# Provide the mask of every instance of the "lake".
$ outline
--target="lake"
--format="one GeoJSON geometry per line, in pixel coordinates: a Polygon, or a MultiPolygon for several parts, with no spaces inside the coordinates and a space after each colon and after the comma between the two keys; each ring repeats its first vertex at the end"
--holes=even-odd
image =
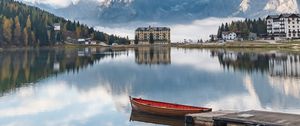
{"type": "Polygon", "coordinates": [[[105,48],[82,48],[66,49],[62,48],[50,49],[46,48],[25,50],[15,49],[0,51],[0,125],[27,125],[34,126],[67,125],[78,126],[82,125],[95,126],[128,126],[153,125],[145,122],[131,121],[131,109],[128,96],[140,97],[149,99],[198,106],[211,107],[215,110],[262,110],[300,114],[300,53],[279,51],[251,51],[233,50],[184,49],[160,47],[143,47],[134,49],[117,49],[113,50],[105,48]]]}

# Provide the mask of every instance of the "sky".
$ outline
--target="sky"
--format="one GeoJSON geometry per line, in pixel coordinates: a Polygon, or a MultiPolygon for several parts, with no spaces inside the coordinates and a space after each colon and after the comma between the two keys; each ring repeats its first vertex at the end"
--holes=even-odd
{"type": "Polygon", "coordinates": [[[217,34],[218,27],[224,22],[228,22],[240,20],[244,20],[244,18],[232,17],[234,18],[216,18],[213,17],[204,19],[198,20],[196,20],[191,23],[187,24],[166,24],[146,22],[136,23],[132,23],[128,25],[123,25],[116,27],[110,27],[96,26],[95,28],[100,31],[103,31],[107,33],[116,35],[124,37],[129,37],[130,39],[134,39],[134,31],[137,27],[142,26],[150,26],[148,25],[155,26],[163,26],[170,27],[171,29],[171,41],[174,43],[179,42],[183,42],[185,41],[183,40],[196,42],[201,39],[205,41],[209,39],[209,35],[213,34],[217,34]]]}

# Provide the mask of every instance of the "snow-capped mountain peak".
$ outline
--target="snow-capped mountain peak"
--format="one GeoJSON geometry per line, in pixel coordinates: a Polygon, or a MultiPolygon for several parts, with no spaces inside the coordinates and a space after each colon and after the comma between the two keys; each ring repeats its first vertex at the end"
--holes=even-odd
{"type": "Polygon", "coordinates": [[[269,1],[266,5],[264,9],[264,10],[271,11],[276,11],[280,13],[298,13],[299,11],[298,4],[296,0],[269,0],[269,1]]]}
{"type": "Polygon", "coordinates": [[[248,0],[243,0],[240,5],[240,11],[245,12],[249,9],[250,5],[250,2],[252,1],[248,0]]]}

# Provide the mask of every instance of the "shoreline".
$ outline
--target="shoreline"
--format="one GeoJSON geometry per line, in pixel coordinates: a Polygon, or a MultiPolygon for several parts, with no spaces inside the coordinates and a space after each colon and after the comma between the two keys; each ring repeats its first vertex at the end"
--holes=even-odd
{"type": "Polygon", "coordinates": [[[150,45],[116,45],[112,46],[94,45],[85,45],[67,44],[51,46],[31,47],[0,47],[0,51],[6,50],[25,49],[33,49],[54,48],[84,48],[88,47],[105,48],[117,49],[122,48],[129,48],[150,47],[169,47],[191,49],[256,49],[275,50],[273,49],[280,50],[300,51],[300,42],[288,42],[272,43],[257,41],[245,41],[241,42],[235,41],[236,42],[218,43],[174,43],[163,45],[158,44],[150,45]]]}

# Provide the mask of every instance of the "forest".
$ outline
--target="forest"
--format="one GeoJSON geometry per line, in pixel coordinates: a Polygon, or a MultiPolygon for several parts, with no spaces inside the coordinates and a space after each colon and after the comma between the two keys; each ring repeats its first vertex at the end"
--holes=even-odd
{"type": "Polygon", "coordinates": [[[246,19],[242,21],[233,21],[230,23],[224,23],[220,26],[219,27],[218,32],[217,34],[218,38],[222,38],[222,32],[233,32],[237,33],[238,36],[242,38],[247,39],[249,35],[249,33],[255,33],[259,36],[262,36],[267,34],[267,25],[265,20],[260,18],[258,19],[246,19]]]}
{"type": "Polygon", "coordinates": [[[36,7],[26,5],[20,2],[12,0],[0,0],[0,47],[7,47],[11,46],[20,47],[29,47],[48,46],[52,46],[58,43],[63,43],[68,37],[72,37],[72,39],[85,38],[91,38],[94,40],[104,42],[108,44],[116,43],[121,44],[129,44],[129,39],[120,37],[114,35],[110,35],[99,31],[97,31],[93,28],[83,24],[77,21],[73,21],[67,20],[61,17],[58,17],[46,11],[40,9],[36,7]],[[54,30],[54,24],[59,24],[62,30],[56,31],[54,30]]]}

